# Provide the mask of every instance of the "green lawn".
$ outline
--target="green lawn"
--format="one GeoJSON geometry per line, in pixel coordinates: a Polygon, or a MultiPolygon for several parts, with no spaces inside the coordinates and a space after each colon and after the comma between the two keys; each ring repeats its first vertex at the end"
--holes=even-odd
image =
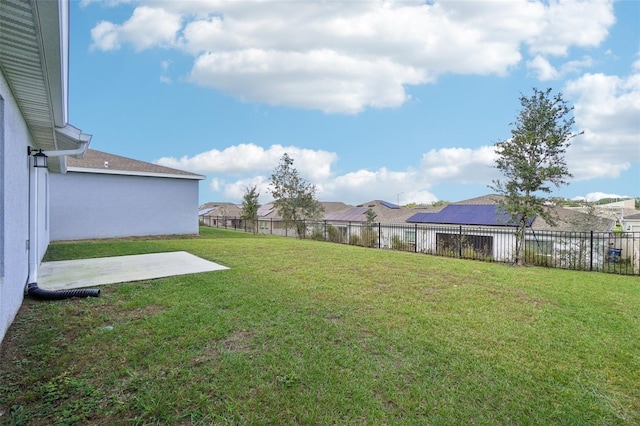
{"type": "Polygon", "coordinates": [[[571,424],[640,424],[640,279],[636,277],[536,268],[515,268],[504,265],[261,235],[202,228],[200,237],[116,240],[51,244],[46,260],[54,260],[183,250],[224,265],[230,270],[102,287],[102,297],[51,302],[26,300],[0,349],[0,424],[349,424],[571,424]]]}

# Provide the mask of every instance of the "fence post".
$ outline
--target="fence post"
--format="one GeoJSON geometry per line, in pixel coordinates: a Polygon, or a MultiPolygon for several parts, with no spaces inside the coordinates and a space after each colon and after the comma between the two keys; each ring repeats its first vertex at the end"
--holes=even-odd
{"type": "Polygon", "coordinates": [[[459,258],[462,258],[462,242],[463,244],[462,237],[462,225],[460,225],[459,230],[459,258]]]}
{"type": "Polygon", "coordinates": [[[590,233],[590,271],[593,271],[593,242],[594,244],[593,237],[593,230],[591,230],[590,233]]]}
{"type": "Polygon", "coordinates": [[[418,226],[416,222],[414,225],[414,252],[417,253],[418,251],[418,226]]]}
{"type": "Polygon", "coordinates": [[[381,224],[379,221],[378,226],[378,247],[380,250],[381,246],[381,224]]]}

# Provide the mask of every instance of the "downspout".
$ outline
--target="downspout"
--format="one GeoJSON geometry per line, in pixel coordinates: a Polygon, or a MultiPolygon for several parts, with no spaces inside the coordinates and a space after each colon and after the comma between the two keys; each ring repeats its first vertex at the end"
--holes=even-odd
{"type": "Polygon", "coordinates": [[[28,159],[29,177],[29,229],[28,252],[28,262],[29,266],[27,283],[37,282],[38,260],[38,234],[37,230],[38,224],[37,222],[38,218],[38,183],[39,169],[34,167],[34,162],[33,158],[30,154],[28,159]]]}
{"type": "Polygon", "coordinates": [[[83,155],[86,151],[88,147],[89,142],[82,141],[80,144],[79,148],[68,150],[63,150],[43,151],[43,154],[47,155],[47,157],[74,156],[83,155]]]}
{"type": "MultiPolygon", "coordinates": [[[[74,297],[97,297],[101,294],[99,289],[79,289],[52,291],[39,288],[37,284],[39,260],[38,251],[38,224],[39,215],[38,179],[40,172],[39,168],[34,167],[34,162],[33,157],[29,154],[28,168],[29,166],[29,234],[28,249],[29,267],[27,285],[25,289],[25,293],[36,298],[48,300],[59,300],[74,297]]],[[[71,150],[43,151],[47,156],[80,155],[84,154],[88,146],[88,141],[82,141],[79,148],[71,150]]]]}

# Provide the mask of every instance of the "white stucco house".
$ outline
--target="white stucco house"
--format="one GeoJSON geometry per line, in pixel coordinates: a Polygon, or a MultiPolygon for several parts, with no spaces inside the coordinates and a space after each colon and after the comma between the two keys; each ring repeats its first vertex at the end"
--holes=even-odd
{"type": "Polygon", "coordinates": [[[42,0],[24,1],[11,1],[1,0],[0,5],[0,341],[3,339],[23,300],[26,283],[36,282],[39,265],[50,240],[49,201],[50,178],[52,174],[66,172],[68,156],[83,157],[92,137],[68,123],[68,74],[69,4],[67,0],[53,1],[42,0]],[[48,156],[48,166],[43,168],[34,168],[35,154],[42,154],[38,150],[48,156]]]}
{"type": "Polygon", "coordinates": [[[184,234],[198,234],[198,185],[205,176],[94,150],[89,148],[82,159],[68,158],[66,174],[50,174],[50,237],[51,241],[95,238],[106,238],[151,235],[184,234]],[[75,211],[73,220],[69,220],[68,211],[75,211]]]}
{"type": "Polygon", "coordinates": [[[640,232],[640,213],[635,213],[624,218],[623,221],[623,230],[626,232],[640,232]]]}

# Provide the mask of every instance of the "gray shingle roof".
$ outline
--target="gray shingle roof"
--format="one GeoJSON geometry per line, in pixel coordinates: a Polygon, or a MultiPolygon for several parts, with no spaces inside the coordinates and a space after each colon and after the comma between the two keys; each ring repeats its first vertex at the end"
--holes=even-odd
{"type": "Polygon", "coordinates": [[[80,159],[69,157],[67,159],[67,169],[85,169],[95,171],[101,170],[107,173],[110,171],[115,171],[132,172],[142,174],[153,174],[176,175],[187,177],[198,178],[204,178],[203,176],[186,171],[171,168],[125,157],[107,153],[91,149],[88,149],[84,158],[80,159]]]}
{"type": "Polygon", "coordinates": [[[497,204],[501,200],[505,198],[501,195],[493,194],[487,194],[485,195],[465,200],[455,202],[450,204],[475,204],[480,205],[497,204]]]}
{"type": "Polygon", "coordinates": [[[242,208],[236,204],[225,202],[218,203],[210,202],[200,206],[201,215],[206,216],[215,216],[236,217],[240,217],[242,214],[242,208]]]}
{"type": "Polygon", "coordinates": [[[555,226],[552,226],[548,223],[539,215],[537,215],[531,227],[535,231],[541,230],[548,231],[559,231],[584,232],[588,231],[605,232],[610,232],[615,222],[603,217],[588,215],[579,211],[556,206],[549,209],[557,216],[555,226]]]}
{"type": "Polygon", "coordinates": [[[379,200],[376,200],[361,204],[355,207],[349,207],[345,209],[329,213],[325,213],[325,220],[338,222],[339,221],[366,222],[367,218],[366,212],[370,209],[376,214],[374,221],[377,223],[404,223],[410,217],[419,212],[435,211],[431,208],[410,208],[395,206],[394,204],[379,200]]]}

